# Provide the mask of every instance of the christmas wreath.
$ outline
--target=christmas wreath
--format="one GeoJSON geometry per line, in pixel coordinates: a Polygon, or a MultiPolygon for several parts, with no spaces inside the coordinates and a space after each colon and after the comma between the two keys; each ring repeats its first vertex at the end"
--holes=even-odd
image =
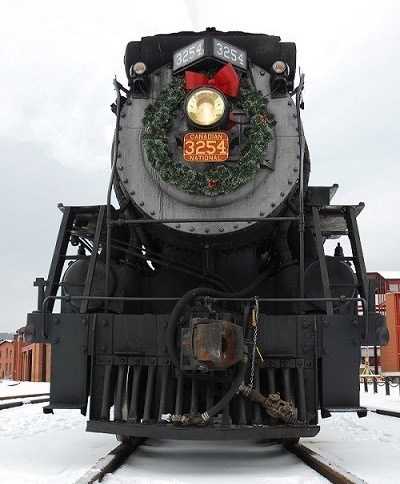
{"type": "Polygon", "coordinates": [[[245,81],[241,80],[239,94],[235,101],[235,106],[243,109],[250,120],[244,131],[244,140],[241,151],[240,161],[233,166],[220,165],[211,167],[206,171],[198,172],[179,160],[174,160],[168,142],[168,136],[173,124],[174,115],[181,106],[185,98],[185,89],[183,77],[175,77],[166,89],[162,91],[154,103],[146,109],[143,121],[144,131],[143,139],[149,162],[157,171],[163,180],[189,193],[199,193],[211,196],[229,192],[248,181],[257,174],[260,164],[264,159],[268,143],[271,138],[271,128],[274,124],[272,117],[266,112],[266,102],[261,92],[245,84],[245,81]]]}

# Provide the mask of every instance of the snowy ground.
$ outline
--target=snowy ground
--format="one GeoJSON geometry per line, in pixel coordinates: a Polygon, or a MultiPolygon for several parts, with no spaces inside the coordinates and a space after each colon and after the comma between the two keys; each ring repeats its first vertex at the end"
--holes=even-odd
{"type": "Polygon", "coordinates": [[[50,388],[50,384],[45,382],[23,382],[7,380],[0,380],[0,397],[7,396],[11,397],[21,395],[31,395],[44,393],[48,393],[50,388]]]}
{"type": "MultiPolygon", "coordinates": [[[[337,414],[332,417],[321,421],[321,432],[313,438],[301,440],[304,444],[321,455],[334,461],[347,470],[370,483],[381,484],[400,483],[400,418],[388,417],[369,412],[367,417],[359,419],[355,414],[337,414]]],[[[378,408],[400,412],[400,400],[399,387],[391,387],[391,396],[386,396],[384,386],[378,386],[378,394],[373,393],[372,385],[370,385],[368,393],[364,393],[363,386],[361,386],[361,405],[374,409],[378,408]]]]}
{"type": "Polygon", "coordinates": [[[381,409],[390,410],[400,412],[400,394],[399,385],[395,386],[391,386],[390,391],[390,396],[385,396],[385,388],[383,384],[378,384],[378,394],[373,394],[372,382],[368,386],[368,393],[364,393],[363,386],[361,386],[361,397],[362,405],[372,409],[380,408],[381,409]]]}
{"type": "MultiPolygon", "coordinates": [[[[107,484],[141,483],[146,484],[197,484],[206,480],[210,483],[237,484],[247,481],[252,484],[284,483],[299,484],[326,482],[294,457],[283,453],[278,446],[267,446],[254,443],[215,443],[168,441],[149,441],[146,446],[141,447],[135,457],[131,458],[125,467],[102,481],[107,484]]],[[[65,484],[72,483],[98,460],[117,445],[115,436],[85,433],[86,418],[75,411],[58,411],[53,415],[43,415],[42,404],[28,405],[0,411],[0,483],[55,483],[65,484]]],[[[400,470],[400,419],[380,415],[370,412],[366,418],[358,419],[357,415],[347,414],[337,415],[321,421],[321,431],[316,437],[302,440],[304,444],[372,484],[384,484],[399,482],[400,470]]],[[[379,387],[379,395],[361,392],[363,405],[400,411],[400,397],[398,388],[391,388],[392,396],[386,398],[383,387],[379,387]]],[[[0,385],[0,395],[14,396],[19,394],[42,393],[48,390],[48,384],[23,383],[11,387],[12,382],[2,381],[0,385]]]]}
{"type": "Polygon", "coordinates": [[[227,442],[153,441],[139,448],[138,452],[128,460],[126,464],[112,475],[107,475],[101,483],[108,484],[202,484],[206,483],[231,484],[242,484],[246,483],[257,484],[307,484],[328,483],[328,481],[308,467],[293,455],[287,452],[282,452],[282,447],[275,445],[268,446],[251,442],[227,442]]]}

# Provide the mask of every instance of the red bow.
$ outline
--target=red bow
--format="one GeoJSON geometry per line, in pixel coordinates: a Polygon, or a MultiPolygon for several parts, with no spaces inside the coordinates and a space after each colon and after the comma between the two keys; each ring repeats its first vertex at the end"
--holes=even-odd
{"type": "Polygon", "coordinates": [[[217,88],[227,95],[233,97],[237,97],[239,90],[239,82],[240,80],[238,75],[230,62],[223,67],[215,74],[214,78],[209,78],[205,75],[191,71],[185,71],[185,88],[187,92],[202,86],[212,86],[217,88]]]}

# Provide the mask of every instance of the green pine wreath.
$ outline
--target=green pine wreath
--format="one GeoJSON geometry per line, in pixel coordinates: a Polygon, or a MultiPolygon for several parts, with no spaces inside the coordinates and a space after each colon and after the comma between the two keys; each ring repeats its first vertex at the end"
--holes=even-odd
{"type": "Polygon", "coordinates": [[[219,165],[213,166],[207,171],[199,172],[179,160],[174,160],[168,141],[168,136],[172,128],[174,116],[177,110],[181,108],[185,98],[184,81],[182,77],[177,77],[172,80],[167,88],[162,91],[154,103],[147,108],[143,119],[144,133],[143,140],[149,162],[157,171],[163,180],[189,193],[198,193],[213,196],[224,193],[228,193],[252,178],[257,174],[261,163],[264,159],[268,144],[272,136],[270,128],[275,124],[272,117],[266,112],[266,101],[261,92],[246,85],[241,81],[239,95],[235,102],[235,106],[243,109],[250,120],[244,131],[244,141],[241,152],[240,161],[236,162],[234,166],[219,165]]]}

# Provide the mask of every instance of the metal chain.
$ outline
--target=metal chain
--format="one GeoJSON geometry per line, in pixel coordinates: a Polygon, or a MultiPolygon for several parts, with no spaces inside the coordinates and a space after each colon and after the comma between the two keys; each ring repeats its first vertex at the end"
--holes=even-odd
{"type": "Polygon", "coordinates": [[[255,296],[255,307],[253,308],[252,317],[252,325],[254,329],[253,332],[253,339],[252,358],[250,374],[250,380],[249,385],[252,389],[254,384],[255,362],[255,356],[257,345],[258,325],[259,309],[259,305],[258,296],[255,296]]]}
{"type": "Polygon", "coordinates": [[[211,316],[215,315],[216,311],[212,308],[212,300],[210,296],[206,296],[205,298],[204,296],[204,306],[208,309],[209,313],[209,316],[211,316]]]}

